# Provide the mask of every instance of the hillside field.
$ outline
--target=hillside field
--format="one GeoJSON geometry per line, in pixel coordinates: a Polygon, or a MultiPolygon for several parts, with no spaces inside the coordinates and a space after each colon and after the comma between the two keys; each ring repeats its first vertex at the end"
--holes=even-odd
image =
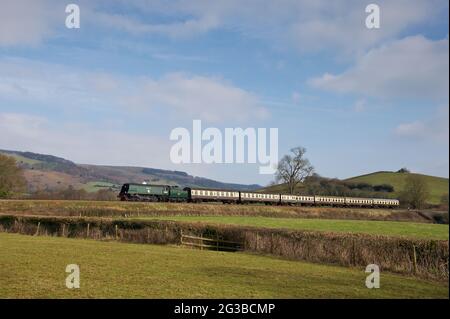
{"type": "Polygon", "coordinates": [[[366,274],[363,269],[320,265],[249,254],[192,250],[180,247],[121,243],[51,237],[37,237],[14,234],[0,233],[0,298],[449,298],[448,283],[440,283],[386,273],[381,274],[381,289],[366,289],[365,284],[366,274]],[[66,265],[74,263],[80,266],[81,289],[69,289],[65,287],[66,265]]]}
{"type": "Polygon", "coordinates": [[[430,195],[429,202],[432,204],[439,204],[443,195],[448,194],[449,188],[449,180],[445,178],[419,174],[409,173],[381,172],[377,172],[371,174],[363,175],[344,180],[347,182],[358,183],[367,183],[371,185],[389,184],[393,186],[395,190],[394,193],[397,197],[404,187],[406,178],[410,175],[418,176],[422,179],[426,181],[430,189],[430,195]]]}

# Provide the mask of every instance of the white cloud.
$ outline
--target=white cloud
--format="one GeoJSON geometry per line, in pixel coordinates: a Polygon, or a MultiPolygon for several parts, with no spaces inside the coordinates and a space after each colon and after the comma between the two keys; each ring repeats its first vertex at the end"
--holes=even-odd
{"type": "Polygon", "coordinates": [[[224,120],[234,119],[239,120],[258,119],[262,119],[267,116],[267,112],[260,104],[257,97],[246,91],[236,87],[219,79],[200,76],[189,76],[179,73],[171,73],[158,80],[146,79],[140,89],[132,98],[137,98],[151,106],[164,106],[211,122],[220,122],[224,120]]]}
{"type": "Polygon", "coordinates": [[[173,110],[173,115],[185,118],[194,118],[216,123],[220,123],[229,120],[242,121],[267,118],[268,114],[257,96],[222,79],[218,78],[178,73],[171,73],[157,79],[146,77],[128,77],[92,71],[85,71],[54,64],[37,62],[25,59],[9,58],[1,58],[0,63],[0,96],[5,99],[33,101],[44,103],[50,106],[82,109],[109,108],[113,107],[124,112],[132,110],[144,111],[149,110],[173,110]]]}
{"type": "Polygon", "coordinates": [[[389,97],[414,98],[448,99],[449,73],[449,45],[448,38],[436,41],[430,40],[421,36],[414,36],[390,43],[370,51],[359,59],[354,66],[340,75],[325,74],[321,77],[313,79],[309,82],[315,87],[341,93],[351,93],[382,98],[389,97]]]}
{"type": "Polygon", "coordinates": [[[155,33],[175,37],[195,36],[219,28],[236,31],[248,36],[267,40],[275,47],[292,47],[306,53],[328,50],[340,54],[359,53],[376,46],[386,40],[393,39],[408,29],[432,21],[448,9],[448,2],[444,0],[425,1],[421,0],[380,0],[376,2],[381,7],[381,29],[370,30],[365,27],[365,6],[369,3],[364,3],[359,0],[344,0],[331,2],[327,0],[301,1],[294,0],[266,1],[254,0],[243,1],[235,0],[217,0],[213,1],[193,0],[188,1],[180,0],[168,1],[142,0],[133,2],[119,1],[127,5],[136,7],[145,15],[159,14],[165,17],[167,22],[156,24],[130,16],[115,15],[97,10],[93,21],[108,27],[127,31],[133,34],[155,33]]]}
{"type": "Polygon", "coordinates": [[[380,29],[367,29],[365,25],[366,14],[365,7],[371,2],[356,1],[319,1],[312,4],[308,2],[302,4],[300,10],[305,13],[290,26],[290,32],[286,34],[296,45],[301,52],[311,52],[327,50],[332,50],[338,54],[362,54],[368,49],[375,47],[384,42],[395,38],[408,28],[430,21],[431,17],[436,16],[443,12],[448,5],[445,1],[412,1],[406,0],[386,1],[380,0],[375,3],[381,8],[380,29]]]}
{"type": "Polygon", "coordinates": [[[214,28],[218,27],[218,22],[216,18],[212,16],[206,16],[196,19],[190,19],[180,22],[176,22],[164,24],[151,24],[143,22],[128,16],[115,14],[108,14],[100,12],[96,12],[92,16],[94,22],[109,28],[113,28],[125,31],[135,35],[148,34],[155,34],[166,35],[170,37],[177,38],[189,37],[195,35],[205,33],[214,28]]]}
{"type": "Polygon", "coordinates": [[[31,1],[23,0],[2,0],[0,7],[0,47],[4,47],[20,45],[36,45],[40,43],[45,39],[52,36],[56,24],[60,20],[62,26],[64,22],[64,8],[61,3],[52,2],[48,0],[35,0],[31,1]],[[58,19],[58,12],[61,12],[59,20],[58,19]]]}
{"type": "Polygon", "coordinates": [[[363,99],[358,99],[355,103],[353,108],[355,112],[364,112],[362,111],[366,110],[367,105],[367,101],[363,99]]]}
{"type": "Polygon", "coordinates": [[[416,140],[424,140],[437,143],[442,145],[442,147],[448,147],[449,139],[449,110],[448,106],[439,108],[437,110],[432,116],[428,118],[400,124],[396,127],[395,132],[398,136],[405,138],[416,140]]]}
{"type": "MultiPolygon", "coordinates": [[[[295,48],[301,52],[308,53],[327,50],[337,54],[350,54],[361,53],[380,44],[384,41],[394,39],[407,30],[424,24],[439,20],[448,9],[448,2],[444,0],[395,0],[380,0],[376,2],[381,8],[381,29],[369,30],[363,25],[366,17],[365,7],[368,3],[363,3],[359,0],[343,0],[331,2],[327,0],[282,0],[278,1],[266,0],[217,0],[213,1],[193,0],[182,0],[164,1],[156,0],[112,1],[98,0],[94,1],[80,0],[82,31],[96,32],[99,26],[110,30],[120,30],[137,36],[160,35],[175,38],[184,38],[204,34],[212,30],[220,29],[238,32],[247,37],[263,39],[275,48],[295,48]]],[[[3,0],[0,12],[0,46],[27,45],[35,45],[50,37],[61,36],[65,17],[64,7],[67,3],[55,0],[3,0]]]]}

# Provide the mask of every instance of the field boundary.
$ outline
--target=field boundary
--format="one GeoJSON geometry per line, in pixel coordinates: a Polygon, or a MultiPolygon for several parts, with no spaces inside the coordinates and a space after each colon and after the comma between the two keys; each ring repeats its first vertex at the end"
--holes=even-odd
{"type": "Polygon", "coordinates": [[[241,243],[244,251],[271,255],[294,260],[300,260],[317,263],[365,267],[369,264],[376,264],[383,270],[443,281],[448,281],[449,275],[448,265],[449,251],[449,243],[445,240],[412,239],[364,234],[336,233],[313,231],[299,231],[228,225],[213,225],[159,220],[147,221],[117,220],[100,218],[46,217],[4,215],[0,217],[0,231],[33,235],[60,236],[74,238],[87,238],[99,240],[114,240],[126,242],[157,244],[180,244],[182,234],[199,237],[214,238],[221,240],[241,243]]]}

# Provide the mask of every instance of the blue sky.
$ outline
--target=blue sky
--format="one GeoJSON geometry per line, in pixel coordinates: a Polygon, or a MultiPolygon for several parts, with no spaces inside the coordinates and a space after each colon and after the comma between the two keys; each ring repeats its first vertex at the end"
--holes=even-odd
{"type": "Polygon", "coordinates": [[[299,145],[307,147],[307,155],[318,173],[324,176],[343,178],[379,170],[396,170],[405,166],[416,172],[448,177],[449,93],[448,1],[403,0],[377,1],[381,11],[381,29],[367,29],[364,25],[366,1],[265,1],[261,0],[173,1],[44,1],[3,0],[0,5],[0,148],[31,151],[61,156],[79,163],[130,165],[182,170],[198,175],[230,182],[268,184],[274,177],[258,174],[258,164],[172,164],[169,158],[171,129],[178,127],[191,128],[193,119],[201,119],[204,127],[252,127],[279,128],[279,156],[299,145]],[[70,3],[78,4],[81,11],[81,29],[66,29],[64,7],[70,3]]]}

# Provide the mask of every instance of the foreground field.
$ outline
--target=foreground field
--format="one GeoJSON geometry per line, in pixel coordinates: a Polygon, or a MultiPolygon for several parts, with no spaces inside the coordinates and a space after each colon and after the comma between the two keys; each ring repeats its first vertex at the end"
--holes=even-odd
{"type": "Polygon", "coordinates": [[[0,298],[101,298],[105,297],[118,298],[448,298],[448,285],[385,273],[381,273],[381,289],[367,289],[364,284],[366,275],[363,269],[337,267],[282,260],[268,257],[245,254],[192,250],[179,247],[101,242],[88,240],[46,237],[36,237],[13,234],[0,233],[0,298]],[[65,287],[65,266],[74,263],[79,264],[81,272],[81,288],[70,290],[65,287]]]}
{"type": "Polygon", "coordinates": [[[160,216],[158,217],[146,217],[138,218],[143,220],[150,219],[171,220],[189,222],[200,222],[218,224],[229,224],[251,226],[273,228],[283,228],[299,230],[305,230],[335,232],[362,233],[376,235],[399,236],[422,239],[435,239],[448,240],[449,236],[449,230],[448,225],[404,222],[374,221],[352,220],[337,220],[315,219],[287,218],[253,217],[229,216],[160,216]]]}

